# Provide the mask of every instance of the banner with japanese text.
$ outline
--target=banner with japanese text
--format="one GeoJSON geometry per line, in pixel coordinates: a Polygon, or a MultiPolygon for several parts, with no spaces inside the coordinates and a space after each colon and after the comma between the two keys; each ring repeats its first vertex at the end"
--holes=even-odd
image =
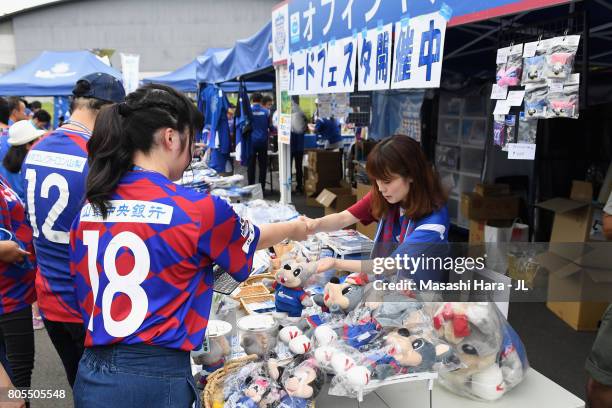
{"type": "Polygon", "coordinates": [[[393,30],[393,25],[389,24],[376,29],[360,32],[359,43],[358,76],[359,80],[358,87],[359,91],[382,90],[389,89],[391,74],[391,65],[393,30]]]}
{"type": "Polygon", "coordinates": [[[415,17],[408,20],[403,20],[395,24],[395,41],[393,66],[391,86],[392,89],[419,88],[437,88],[440,84],[446,26],[446,19],[439,13],[432,13],[426,15],[415,17]]]}

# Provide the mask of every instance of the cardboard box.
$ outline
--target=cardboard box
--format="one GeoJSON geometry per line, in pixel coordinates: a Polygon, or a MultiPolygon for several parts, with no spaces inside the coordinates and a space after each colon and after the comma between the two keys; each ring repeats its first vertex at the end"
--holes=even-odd
{"type": "Polygon", "coordinates": [[[576,330],[595,330],[608,302],[592,301],[594,299],[605,299],[612,291],[612,280],[610,251],[601,244],[594,246],[588,245],[593,215],[592,198],[592,185],[586,182],[573,181],[570,198],[555,198],[536,204],[540,208],[555,212],[550,242],[552,242],[548,252],[539,255],[537,259],[541,266],[548,271],[548,298],[547,307],[556,315],[576,330]]]}
{"type": "Polygon", "coordinates": [[[328,164],[329,163],[341,163],[342,156],[340,152],[331,151],[323,150],[314,150],[308,152],[308,166],[312,169],[317,169],[319,166],[328,164]]]}
{"type": "MultiPolygon", "coordinates": [[[[356,230],[374,241],[377,230],[378,223],[374,222],[366,226],[360,222],[357,222],[356,230]]],[[[357,183],[357,185],[354,191],[357,201],[361,200],[365,195],[371,191],[371,185],[361,183],[357,183]]]]}
{"type": "Polygon", "coordinates": [[[342,187],[336,188],[326,188],[318,195],[317,200],[321,205],[334,211],[332,212],[340,212],[345,210],[356,202],[356,196],[352,194],[352,190],[350,188],[342,187]]]}
{"type": "Polygon", "coordinates": [[[484,197],[476,193],[461,193],[461,211],[464,216],[469,219],[482,221],[487,220],[506,220],[516,218],[519,214],[519,197],[514,195],[504,196],[498,196],[484,197]]]}
{"type": "Polygon", "coordinates": [[[474,192],[484,197],[493,196],[505,196],[510,195],[510,186],[507,184],[484,184],[478,183],[474,189],[474,192]]]}
{"type": "Polygon", "coordinates": [[[314,195],[310,194],[309,195],[307,191],[306,198],[306,204],[307,206],[316,207],[322,208],[323,207],[316,199],[318,195],[316,194],[314,195]]]}
{"type": "Polygon", "coordinates": [[[487,221],[470,220],[469,225],[469,244],[479,244],[484,243],[484,228],[487,221]]]}

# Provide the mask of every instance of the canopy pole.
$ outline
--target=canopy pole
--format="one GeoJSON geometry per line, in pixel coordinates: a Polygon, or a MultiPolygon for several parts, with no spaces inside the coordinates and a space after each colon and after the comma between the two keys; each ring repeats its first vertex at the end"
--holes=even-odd
{"type": "MultiPolygon", "coordinates": [[[[277,144],[278,146],[279,181],[280,199],[280,203],[285,204],[291,203],[291,167],[290,144],[280,143],[280,139],[277,144]]],[[[281,109],[281,97],[280,74],[279,70],[275,66],[276,90],[276,105],[279,119],[280,119],[281,109]]],[[[278,128],[277,130],[277,138],[278,136],[278,128]]]]}

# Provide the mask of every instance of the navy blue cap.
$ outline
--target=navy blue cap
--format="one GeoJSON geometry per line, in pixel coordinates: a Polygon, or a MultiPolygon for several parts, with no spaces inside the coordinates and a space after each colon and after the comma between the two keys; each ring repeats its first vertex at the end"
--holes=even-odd
{"type": "Polygon", "coordinates": [[[97,72],[85,76],[78,80],[72,92],[75,97],[80,97],[93,98],[113,103],[119,103],[123,101],[126,95],[123,85],[118,79],[111,75],[101,72],[97,72]]]}

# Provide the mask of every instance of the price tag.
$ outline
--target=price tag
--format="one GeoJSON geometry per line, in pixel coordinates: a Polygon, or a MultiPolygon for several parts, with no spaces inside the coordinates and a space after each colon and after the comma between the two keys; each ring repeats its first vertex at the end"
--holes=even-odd
{"type": "Polygon", "coordinates": [[[498,48],[496,62],[498,64],[505,64],[507,61],[510,50],[511,47],[508,47],[499,49],[498,48]]]}
{"type": "Polygon", "coordinates": [[[507,98],[508,90],[507,86],[500,86],[496,84],[493,84],[492,90],[491,97],[490,99],[495,100],[500,100],[500,99],[504,100],[507,98]]]}
{"type": "Polygon", "coordinates": [[[505,100],[498,100],[496,104],[495,109],[493,113],[495,115],[505,115],[509,113],[511,105],[505,100]]]}
{"type": "Polygon", "coordinates": [[[549,84],[549,91],[550,93],[559,92],[563,92],[564,84],[562,81],[550,81],[549,84]]]}
{"type": "Polygon", "coordinates": [[[536,41],[537,42],[532,42],[524,44],[523,57],[523,58],[527,58],[535,56],[537,48],[538,48],[538,42],[536,41]]]}
{"type": "Polygon", "coordinates": [[[523,90],[519,91],[510,91],[508,94],[507,101],[510,105],[511,106],[521,106],[523,102],[525,92],[526,91],[523,90]]]}
{"type": "Polygon", "coordinates": [[[521,143],[508,143],[508,159],[515,160],[535,160],[536,144],[521,143]]]}

